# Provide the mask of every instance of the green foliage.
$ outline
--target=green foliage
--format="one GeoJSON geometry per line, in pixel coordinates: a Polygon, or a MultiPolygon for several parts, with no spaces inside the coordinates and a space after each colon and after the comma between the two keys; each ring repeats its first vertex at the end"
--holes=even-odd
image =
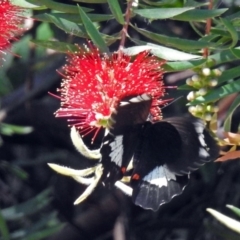
{"type": "MultiPolygon", "coordinates": [[[[217,85],[206,89],[206,93],[194,97],[187,105],[201,108],[212,113],[212,107],[220,100],[234,93],[240,92],[240,71],[238,65],[240,54],[239,38],[240,34],[240,12],[238,8],[234,9],[220,8],[208,9],[208,2],[189,0],[163,0],[159,1],[149,0],[142,0],[137,6],[131,8],[127,39],[133,46],[124,48],[124,52],[133,57],[142,51],[148,51],[160,59],[166,60],[163,69],[167,72],[174,72],[190,70],[197,74],[206,68],[213,70],[220,67],[222,74],[218,76],[203,77],[203,81],[206,86],[213,80],[217,80],[217,85]],[[209,33],[205,34],[206,21],[210,18],[212,19],[212,25],[209,33]],[[208,49],[208,56],[203,56],[204,49],[208,49]],[[191,27],[194,34],[190,35],[188,32],[191,27]],[[170,22],[175,24],[166,25],[170,22]]],[[[21,56],[15,64],[13,55],[7,55],[0,71],[0,97],[8,94],[15,89],[19,82],[24,83],[17,71],[13,73],[16,78],[11,78],[8,73],[9,69],[16,65],[17,70],[22,63],[33,69],[38,69],[41,62],[35,64],[35,60],[46,55],[48,48],[60,53],[73,53],[80,49],[74,44],[86,40],[91,40],[103,53],[109,53],[113,43],[121,40],[124,26],[127,17],[125,11],[128,1],[110,0],[74,0],[72,4],[60,3],[55,0],[12,0],[13,3],[34,12],[33,19],[38,22],[38,26],[34,28],[34,34],[25,34],[14,44],[13,52],[21,56]],[[93,9],[91,4],[105,4],[109,10],[107,13],[98,12],[97,8],[93,9]],[[114,33],[106,31],[103,27],[113,23],[118,27],[114,28],[114,33]],[[32,42],[37,49],[33,55],[32,48],[32,42]]],[[[29,201],[0,211],[0,232],[4,239],[44,239],[56,231],[62,226],[59,221],[55,212],[41,216],[39,213],[51,203],[50,190],[47,190],[29,201]],[[9,220],[16,222],[35,214],[40,216],[34,218],[34,223],[31,228],[12,232],[8,227],[9,220]]],[[[32,127],[23,127],[0,123],[0,134],[11,136],[15,134],[26,134],[32,131],[32,127]]],[[[9,172],[23,181],[27,179],[28,175],[22,168],[0,161],[0,169],[9,172]]],[[[231,104],[227,111],[224,126],[225,131],[230,131],[233,113],[240,104],[239,94],[231,104]]],[[[190,92],[196,92],[202,89],[192,85],[184,84],[177,89],[190,92]]],[[[240,210],[231,205],[230,209],[240,216],[240,210]]],[[[118,49],[114,44],[114,50],[118,49]]]]}

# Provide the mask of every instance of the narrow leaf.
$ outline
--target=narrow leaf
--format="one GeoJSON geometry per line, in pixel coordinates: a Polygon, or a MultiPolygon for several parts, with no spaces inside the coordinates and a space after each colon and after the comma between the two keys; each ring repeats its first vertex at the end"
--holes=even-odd
{"type": "Polygon", "coordinates": [[[171,62],[167,62],[167,63],[163,65],[164,70],[168,72],[170,72],[181,71],[190,69],[194,68],[198,66],[200,66],[206,62],[206,59],[202,59],[198,60],[185,61],[171,62]]]}
{"type": "Polygon", "coordinates": [[[78,6],[79,13],[81,17],[82,21],[86,31],[93,42],[102,52],[108,53],[109,51],[109,50],[106,44],[101,35],[84,11],[82,10],[80,6],[78,6]]]}
{"type": "Polygon", "coordinates": [[[219,85],[222,84],[227,81],[235,78],[240,76],[240,73],[239,66],[235,67],[234,67],[230,69],[223,71],[222,75],[218,78],[218,83],[219,85]]]}
{"type": "Polygon", "coordinates": [[[6,221],[4,218],[4,216],[3,216],[0,208],[0,232],[3,240],[10,240],[10,235],[6,221]]]}
{"type": "MultiPolygon", "coordinates": [[[[145,18],[153,20],[160,19],[164,19],[173,18],[173,17],[181,14],[188,11],[194,9],[191,7],[184,7],[182,8],[161,8],[143,9],[134,9],[133,12],[145,18]]],[[[110,1],[112,0],[108,0],[110,1]]]]}
{"type": "Polygon", "coordinates": [[[109,7],[112,13],[118,22],[123,25],[124,23],[123,13],[122,13],[118,0],[107,0],[109,7]]]}
{"type": "Polygon", "coordinates": [[[216,89],[215,89],[204,96],[200,96],[190,103],[189,104],[189,105],[193,105],[201,103],[205,103],[215,101],[229,95],[233,93],[238,92],[240,91],[240,79],[238,79],[238,80],[225,85],[216,89]]]}
{"type": "Polygon", "coordinates": [[[108,1],[106,0],[72,0],[76,2],[89,3],[95,3],[96,4],[105,3],[108,1]]]}
{"type": "Polygon", "coordinates": [[[227,207],[240,217],[240,209],[234,206],[230,205],[226,205],[227,207]]]}
{"type": "Polygon", "coordinates": [[[182,39],[175,37],[171,37],[164,35],[158,34],[148,31],[147,30],[138,28],[133,26],[134,29],[138,32],[152,40],[153,40],[161,44],[163,44],[167,46],[174,47],[181,50],[188,50],[201,49],[207,47],[212,47],[217,45],[215,44],[203,41],[196,41],[192,40],[182,39]]]}
{"type": "Polygon", "coordinates": [[[185,21],[192,21],[196,22],[205,20],[209,18],[213,18],[219,16],[228,10],[229,9],[225,8],[223,9],[206,10],[198,9],[194,9],[183,13],[179,15],[173,17],[174,20],[185,21]]]}
{"type": "Polygon", "coordinates": [[[50,22],[54,23],[57,27],[61,29],[67,33],[80,37],[87,37],[87,34],[84,28],[81,26],[73,22],[69,21],[65,19],[59,18],[51,14],[46,14],[46,18],[48,18],[50,22]]]}
{"type": "MultiPolygon", "coordinates": [[[[59,18],[67,20],[71,22],[78,23],[82,23],[81,19],[79,16],[79,14],[59,13],[53,13],[49,14],[43,13],[45,14],[40,14],[33,16],[33,18],[40,21],[51,22],[49,17],[46,17],[50,15],[56,18],[59,18]]],[[[97,22],[106,21],[112,19],[113,19],[113,15],[108,14],[88,14],[88,17],[92,20],[90,21],[97,22]]]]}
{"type": "Polygon", "coordinates": [[[132,47],[124,49],[124,52],[128,55],[135,55],[143,51],[148,51],[154,55],[160,58],[164,59],[168,61],[183,61],[188,60],[201,58],[201,56],[197,55],[190,54],[173,49],[157,45],[153,44],[146,44],[148,45],[138,46],[132,47]]]}
{"type": "Polygon", "coordinates": [[[229,132],[230,132],[231,128],[232,115],[233,113],[240,104],[240,95],[238,95],[234,100],[230,107],[227,111],[227,112],[224,123],[224,131],[229,132]]]}
{"type": "Polygon", "coordinates": [[[11,3],[18,6],[25,8],[36,10],[42,10],[47,8],[47,7],[43,5],[44,4],[38,2],[38,3],[33,4],[28,2],[25,0],[11,0],[11,3]]]}
{"type": "Polygon", "coordinates": [[[65,53],[68,52],[75,52],[79,50],[77,46],[72,44],[64,43],[66,42],[50,41],[33,40],[30,42],[32,42],[37,45],[42,47],[52,49],[56,51],[65,53]]]}
{"type": "Polygon", "coordinates": [[[226,28],[229,32],[231,34],[231,38],[232,42],[228,47],[228,48],[232,48],[235,47],[236,43],[237,45],[238,39],[238,34],[234,27],[230,21],[224,18],[221,18],[221,21],[226,28]]]}
{"type": "Polygon", "coordinates": [[[34,213],[40,210],[50,203],[50,200],[49,195],[51,191],[50,189],[47,189],[35,197],[27,201],[17,205],[15,205],[11,207],[3,209],[2,212],[3,217],[7,220],[14,220],[22,218],[24,216],[26,216],[34,213]]]}
{"type": "MultiPolygon", "coordinates": [[[[47,8],[58,11],[66,13],[78,13],[78,8],[75,6],[67,4],[61,3],[55,1],[49,0],[40,0],[42,1],[36,0],[27,0],[27,2],[32,3],[38,5],[40,1],[41,3],[41,4],[46,6],[47,8]]],[[[83,7],[82,10],[86,12],[89,12],[94,10],[89,8],[83,7]]]]}

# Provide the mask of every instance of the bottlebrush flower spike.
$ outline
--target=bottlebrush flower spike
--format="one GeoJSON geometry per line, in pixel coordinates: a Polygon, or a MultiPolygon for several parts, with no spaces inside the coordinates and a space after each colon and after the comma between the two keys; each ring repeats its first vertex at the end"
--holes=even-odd
{"type": "Polygon", "coordinates": [[[145,51],[138,54],[132,62],[131,57],[122,53],[116,52],[111,55],[101,54],[98,49],[90,45],[90,47],[80,48],[78,53],[69,53],[68,63],[63,67],[64,73],[64,79],[60,90],[61,94],[61,107],[56,113],[56,117],[68,117],[74,126],[83,134],[101,127],[110,127],[109,119],[119,103],[124,98],[130,96],[139,95],[145,93],[151,95],[153,100],[151,110],[150,110],[154,118],[160,118],[160,111],[159,106],[165,102],[161,99],[165,92],[162,80],[163,71],[161,67],[165,62],[159,60],[145,51]]]}
{"type": "Polygon", "coordinates": [[[0,0],[0,52],[2,53],[10,47],[10,41],[17,39],[14,37],[21,34],[23,30],[22,31],[21,25],[23,21],[23,17],[19,15],[24,11],[21,7],[14,5],[8,0],[0,0]]]}

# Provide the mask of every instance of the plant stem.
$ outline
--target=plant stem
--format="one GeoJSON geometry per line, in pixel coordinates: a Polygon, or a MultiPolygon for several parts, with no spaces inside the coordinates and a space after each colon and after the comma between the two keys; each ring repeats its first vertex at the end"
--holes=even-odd
{"type": "MultiPolygon", "coordinates": [[[[205,35],[209,35],[211,28],[212,23],[212,19],[210,18],[208,18],[206,22],[206,26],[205,35]]],[[[208,48],[204,48],[203,53],[203,57],[207,58],[209,54],[209,50],[208,48]]],[[[213,6],[213,0],[209,0],[209,4],[208,9],[211,10],[212,10],[213,6]]]]}
{"type": "Polygon", "coordinates": [[[123,28],[121,32],[121,39],[119,47],[118,56],[121,57],[123,48],[124,48],[125,43],[128,29],[129,24],[130,20],[131,13],[131,9],[133,1],[134,0],[129,0],[127,4],[127,6],[125,14],[125,22],[123,26],[123,28]]]}

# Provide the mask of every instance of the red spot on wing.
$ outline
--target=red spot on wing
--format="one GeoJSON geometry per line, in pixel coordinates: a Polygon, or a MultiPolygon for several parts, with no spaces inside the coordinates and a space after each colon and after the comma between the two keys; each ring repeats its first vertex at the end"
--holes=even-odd
{"type": "Polygon", "coordinates": [[[138,174],[134,174],[132,177],[133,180],[139,180],[140,179],[140,175],[138,174]]]}

